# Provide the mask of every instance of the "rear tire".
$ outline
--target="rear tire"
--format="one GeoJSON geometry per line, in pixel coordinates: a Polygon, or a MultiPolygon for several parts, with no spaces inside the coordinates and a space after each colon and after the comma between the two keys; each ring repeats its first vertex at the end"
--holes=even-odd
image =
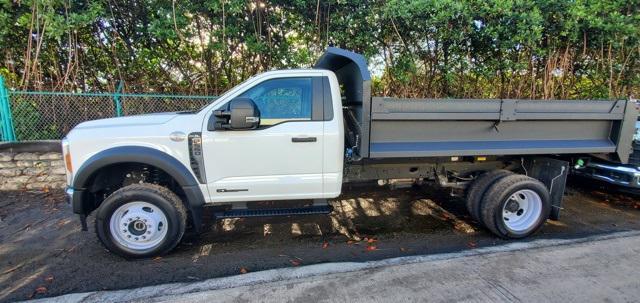
{"type": "Polygon", "coordinates": [[[514,174],[510,171],[506,170],[492,170],[481,175],[474,180],[467,190],[466,197],[466,207],[473,220],[484,226],[481,213],[481,203],[484,196],[489,187],[502,178],[514,174]]]}
{"type": "Polygon", "coordinates": [[[538,231],[543,225],[549,216],[551,210],[550,195],[548,190],[544,184],[537,180],[527,176],[521,175],[511,175],[502,178],[493,184],[487,191],[484,196],[481,207],[481,213],[485,226],[496,235],[503,238],[517,239],[526,237],[538,231]]]}
{"type": "Polygon", "coordinates": [[[146,258],[165,254],[172,250],[180,241],[186,229],[187,211],[179,197],[168,189],[154,184],[134,184],[119,189],[106,198],[98,209],[96,215],[95,228],[98,237],[106,248],[110,251],[126,258],[146,258]]]}

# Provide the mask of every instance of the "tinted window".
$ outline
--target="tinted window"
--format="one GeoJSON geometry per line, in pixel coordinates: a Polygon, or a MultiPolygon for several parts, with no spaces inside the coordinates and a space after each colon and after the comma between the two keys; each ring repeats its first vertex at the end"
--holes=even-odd
{"type": "Polygon", "coordinates": [[[259,84],[245,92],[240,96],[251,98],[256,104],[260,110],[261,118],[260,125],[272,125],[286,121],[305,120],[311,120],[312,96],[312,82],[311,78],[281,78],[266,81],[259,84]]]}

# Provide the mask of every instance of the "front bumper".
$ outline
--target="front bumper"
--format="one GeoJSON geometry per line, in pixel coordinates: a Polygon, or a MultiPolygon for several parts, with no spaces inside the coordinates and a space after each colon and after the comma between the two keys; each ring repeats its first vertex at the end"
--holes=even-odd
{"type": "Polygon", "coordinates": [[[88,230],[86,218],[86,214],[84,211],[82,202],[81,198],[83,193],[82,190],[77,190],[68,186],[65,191],[67,203],[71,205],[73,212],[79,215],[82,231],[87,231],[88,230]]]}
{"type": "Polygon", "coordinates": [[[630,166],[620,166],[597,163],[590,163],[583,168],[576,170],[577,174],[620,186],[629,188],[640,189],[640,171],[638,168],[630,166]]]}
{"type": "Polygon", "coordinates": [[[83,191],[83,189],[77,189],[67,186],[65,190],[66,198],[67,203],[70,204],[72,209],[74,213],[79,214],[86,214],[82,201],[83,191]]]}
{"type": "Polygon", "coordinates": [[[72,205],[73,205],[74,191],[74,189],[70,187],[68,187],[65,189],[66,199],[67,204],[72,205]]]}

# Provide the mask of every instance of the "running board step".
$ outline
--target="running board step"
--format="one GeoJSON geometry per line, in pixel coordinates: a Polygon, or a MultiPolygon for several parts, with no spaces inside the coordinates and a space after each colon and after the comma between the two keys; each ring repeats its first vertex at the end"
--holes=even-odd
{"type": "Polygon", "coordinates": [[[318,206],[314,206],[299,208],[254,209],[238,209],[215,213],[216,219],[230,218],[251,217],[266,217],[279,216],[302,215],[307,215],[326,214],[330,213],[334,209],[328,205],[320,205],[318,206]]]}

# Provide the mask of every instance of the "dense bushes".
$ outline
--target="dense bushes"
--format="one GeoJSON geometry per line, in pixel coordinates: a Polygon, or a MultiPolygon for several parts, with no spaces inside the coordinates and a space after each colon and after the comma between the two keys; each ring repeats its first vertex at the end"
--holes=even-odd
{"type": "Polygon", "coordinates": [[[606,98],[637,96],[640,92],[640,0],[566,1],[538,0],[392,0],[384,1],[344,0],[244,1],[236,0],[182,1],[160,0],[36,0],[10,1],[0,1],[0,43],[2,50],[0,69],[14,87],[72,91],[103,90],[113,91],[118,80],[124,79],[127,91],[177,92],[216,95],[253,74],[270,69],[310,65],[329,43],[367,54],[374,68],[374,89],[376,94],[417,97],[606,98]]]}

